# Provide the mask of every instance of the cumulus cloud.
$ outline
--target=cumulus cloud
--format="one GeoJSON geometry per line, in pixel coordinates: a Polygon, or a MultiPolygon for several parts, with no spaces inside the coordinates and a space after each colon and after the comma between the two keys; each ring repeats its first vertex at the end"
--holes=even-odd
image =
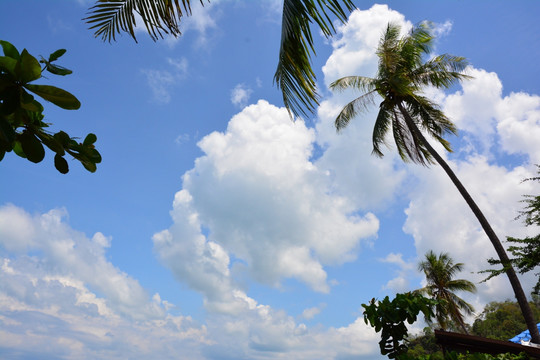
{"type": "Polygon", "coordinates": [[[380,357],[378,348],[379,334],[365,324],[363,318],[358,318],[349,325],[337,328],[331,327],[327,329],[315,328],[308,328],[304,323],[296,323],[292,318],[282,311],[276,311],[266,306],[259,305],[250,312],[240,317],[232,318],[225,316],[213,319],[208,326],[210,332],[217,334],[219,329],[219,341],[216,341],[215,345],[206,347],[204,354],[209,358],[223,358],[223,354],[227,354],[227,359],[247,358],[252,359],[265,359],[279,357],[286,353],[287,358],[302,359],[338,359],[342,358],[371,359],[380,357]]]}
{"type": "Polygon", "coordinates": [[[540,136],[540,96],[523,93],[512,93],[503,97],[503,85],[496,73],[470,67],[468,73],[474,78],[463,83],[462,90],[450,95],[446,98],[444,110],[455,121],[459,128],[467,132],[467,136],[475,138],[482,146],[481,151],[490,156],[495,156],[502,151],[511,154],[527,155],[532,163],[540,163],[540,154],[537,140],[540,136]]]}
{"type": "Polygon", "coordinates": [[[328,292],[329,286],[323,265],[341,263],[354,259],[361,240],[375,236],[379,221],[371,214],[359,215],[346,198],[332,195],[328,183],[328,176],[310,161],[315,133],[300,121],[291,122],[287,111],[262,101],[248,107],[232,118],[225,133],[215,132],[203,138],[198,145],[206,155],[195,160],[195,167],[183,176],[183,189],[176,194],[171,214],[174,222],[173,227],[153,236],[156,250],[162,260],[178,278],[203,294],[214,310],[227,303],[222,310],[234,310],[238,299],[231,295],[237,288],[231,276],[231,268],[238,273],[243,273],[260,282],[278,287],[282,278],[296,278],[317,291],[328,292]],[[231,264],[231,256],[242,261],[231,264]]]}
{"type": "MultiPolygon", "coordinates": [[[[162,359],[222,359],[226,353],[231,358],[266,359],[272,354],[288,354],[295,359],[334,358],[342,356],[371,355],[377,352],[375,339],[379,336],[359,319],[351,325],[338,328],[310,328],[283,312],[259,303],[239,290],[233,289],[228,295],[235,300],[236,312],[227,311],[209,312],[205,325],[198,324],[188,316],[172,315],[167,310],[172,306],[156,293],[150,298],[135,280],[117,269],[105,259],[105,250],[113,244],[110,238],[98,232],[91,239],[68,226],[66,210],[53,210],[43,214],[31,215],[14,205],[0,206],[0,336],[0,353],[7,358],[37,358],[115,359],[119,358],[144,359],[155,357],[162,359]],[[25,240],[22,246],[17,245],[20,240],[25,240]]],[[[206,255],[200,255],[195,269],[213,273],[214,277],[204,274],[200,277],[221,280],[227,275],[228,256],[216,245],[208,244],[199,248],[206,255]]],[[[305,310],[305,318],[314,316],[318,311],[314,308],[305,310]]],[[[175,201],[180,202],[189,200],[178,195],[175,201]]],[[[173,249],[172,257],[179,255],[178,249],[173,249]]],[[[232,305],[220,301],[217,305],[232,305]]],[[[190,235],[188,228],[183,235],[190,235]]],[[[187,260],[179,257],[178,262],[187,260]]]]}
{"type": "Polygon", "coordinates": [[[108,359],[120,354],[124,357],[143,359],[161,353],[165,359],[169,356],[163,347],[179,351],[183,344],[205,342],[205,328],[198,325],[188,317],[171,315],[166,311],[170,305],[156,294],[151,298],[138,282],[112,265],[105,257],[106,250],[111,244],[111,239],[98,232],[91,239],[66,224],[67,211],[59,209],[36,215],[31,215],[14,205],[0,206],[0,321],[1,327],[0,352],[7,357],[24,354],[26,359],[37,355],[53,358],[108,359]]]}

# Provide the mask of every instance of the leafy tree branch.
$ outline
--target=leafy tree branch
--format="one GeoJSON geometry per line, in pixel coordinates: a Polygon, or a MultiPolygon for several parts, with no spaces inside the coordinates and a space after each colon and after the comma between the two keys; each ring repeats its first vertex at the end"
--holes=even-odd
{"type": "Polygon", "coordinates": [[[33,82],[42,78],[44,71],[61,76],[70,75],[72,71],[54,63],[67,51],[63,49],[55,51],[46,59],[42,57],[40,62],[25,49],[21,53],[9,42],[0,40],[4,56],[0,56],[0,161],[4,158],[5,154],[12,151],[17,155],[34,163],[40,163],[45,157],[45,146],[55,153],[54,160],[55,169],[64,174],[70,170],[64,155],[68,154],[80,162],[90,172],[96,172],[96,164],[101,163],[101,156],[94,145],[97,139],[96,135],[89,133],[81,143],[63,131],[53,133],[47,130],[51,124],[44,122],[43,105],[35,99],[35,95],[60,107],[67,110],[74,110],[79,109],[81,104],[75,96],[68,92],[55,86],[37,84],[33,82]]]}

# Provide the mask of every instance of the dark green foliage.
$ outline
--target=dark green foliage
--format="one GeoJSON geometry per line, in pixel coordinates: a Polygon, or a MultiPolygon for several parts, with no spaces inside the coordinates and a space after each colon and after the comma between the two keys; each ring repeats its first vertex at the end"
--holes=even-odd
{"type": "Polygon", "coordinates": [[[101,162],[101,156],[94,146],[97,139],[94,134],[88,134],[82,143],[78,142],[63,131],[53,134],[46,130],[50,124],[44,122],[44,106],[33,97],[36,95],[66,110],[77,110],[80,106],[80,102],[75,96],[64,90],[54,86],[33,84],[32,82],[43,77],[41,73],[45,70],[53,74],[64,76],[72,73],[70,70],[52,63],[67,51],[63,48],[52,53],[47,60],[42,57],[40,62],[25,49],[20,53],[10,42],[0,41],[5,56],[0,56],[0,161],[4,157],[5,153],[13,151],[17,155],[35,163],[41,162],[45,156],[45,150],[44,145],[55,153],[54,162],[56,169],[60,172],[66,174],[69,170],[68,164],[64,157],[66,153],[81,162],[86,169],[92,172],[96,171],[96,164],[101,162]],[[39,63],[45,64],[43,70],[39,63]]]}
{"type": "Polygon", "coordinates": [[[364,308],[364,319],[366,323],[375,328],[376,333],[381,331],[381,339],[379,343],[381,354],[386,355],[391,359],[396,358],[407,350],[407,341],[408,331],[405,322],[412,325],[417,319],[419,314],[423,313],[428,320],[433,316],[433,309],[437,302],[427,298],[418,293],[410,293],[398,294],[391,302],[388,296],[381,301],[372,299],[368,305],[362,304],[364,308]]]}
{"type": "MultiPolygon", "coordinates": [[[[540,266],[540,233],[535,236],[522,238],[507,237],[507,241],[515,245],[509,246],[508,250],[512,255],[511,262],[522,274],[531,271],[540,266]]],[[[526,205],[523,210],[519,212],[518,218],[522,218],[526,226],[540,226],[540,195],[524,195],[523,201],[526,205]]],[[[482,271],[492,273],[486,280],[505,272],[504,266],[502,269],[482,271]]],[[[532,292],[537,295],[540,294],[540,273],[536,273],[538,280],[532,292]]],[[[501,265],[500,261],[492,258],[487,261],[492,265],[501,265]]],[[[540,176],[526,179],[523,181],[536,181],[540,182],[540,176]]],[[[540,174],[540,165],[537,165],[539,176],[540,174]]]]}
{"type": "Polygon", "coordinates": [[[510,353],[493,355],[481,353],[460,353],[453,351],[451,352],[447,352],[445,356],[437,354],[433,354],[417,356],[412,356],[408,354],[408,353],[398,357],[399,360],[438,360],[442,359],[447,360],[529,360],[530,358],[524,353],[519,354],[515,355],[510,353]]]}
{"type": "MultiPolygon", "coordinates": [[[[483,312],[474,322],[472,328],[472,334],[480,336],[500,340],[508,340],[525,330],[527,328],[519,306],[516,302],[506,301],[504,302],[492,302],[485,307],[483,312]]],[[[535,318],[540,318],[540,307],[531,302],[530,306],[535,318]]]]}
{"type": "Polygon", "coordinates": [[[440,347],[436,342],[433,330],[429,327],[425,327],[421,335],[414,336],[408,339],[409,340],[408,349],[406,353],[406,358],[419,359],[428,356],[430,360],[442,360],[444,359],[442,351],[440,347]]]}

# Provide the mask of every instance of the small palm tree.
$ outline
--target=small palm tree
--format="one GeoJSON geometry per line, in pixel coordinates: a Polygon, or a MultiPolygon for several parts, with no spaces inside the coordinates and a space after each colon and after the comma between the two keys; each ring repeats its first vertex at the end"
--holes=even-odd
{"type": "Polygon", "coordinates": [[[424,273],[427,281],[427,285],[417,291],[439,301],[435,308],[435,317],[439,325],[443,330],[447,328],[450,322],[453,322],[461,328],[464,333],[468,333],[465,324],[463,317],[463,313],[470,315],[475,311],[471,305],[455,294],[458,291],[476,292],[476,287],[471,281],[460,279],[454,279],[455,275],[462,270],[464,264],[460,263],[454,263],[448,253],[442,253],[437,256],[432,250],[425,254],[425,260],[419,263],[418,269],[424,273]]]}
{"type": "MultiPolygon", "coordinates": [[[[347,19],[348,12],[352,11],[355,7],[352,0],[283,0],[281,41],[278,60],[278,64],[273,80],[282,91],[283,101],[289,112],[298,115],[306,115],[314,112],[319,103],[319,95],[316,89],[316,77],[310,62],[311,53],[314,53],[314,44],[311,29],[311,24],[315,24],[327,38],[336,31],[331,19],[332,15],[344,23],[347,19]]],[[[167,34],[175,36],[181,35],[179,27],[182,18],[191,14],[191,0],[97,0],[94,6],[89,9],[88,16],[84,19],[95,32],[95,36],[108,41],[114,41],[117,33],[123,32],[128,33],[136,41],[135,32],[136,23],[135,14],[139,15],[151,38],[155,41],[167,34]]],[[[204,5],[206,1],[199,0],[200,4],[204,5]]]]}
{"type": "Polygon", "coordinates": [[[359,76],[348,76],[337,80],[330,85],[331,89],[341,91],[352,87],[364,93],[346,105],[334,121],[338,132],[346,127],[352,119],[374,101],[376,96],[382,97],[372,136],[373,154],[383,156],[382,147],[388,133],[392,133],[398,152],[403,160],[426,165],[437,163],[442,167],[476,216],[495,249],[500,260],[504,267],[532,337],[533,342],[540,343],[540,335],[525,293],[502,244],[489,223],[466,189],[446,162],[429,143],[422,132],[424,131],[442,145],[447,151],[451,151],[450,144],[442,136],[456,132],[455,126],[435,104],[421,93],[424,86],[433,86],[437,88],[448,88],[452,85],[470,77],[463,73],[467,65],[465,58],[444,54],[424,62],[424,57],[430,54],[434,39],[428,24],[421,24],[404,37],[400,37],[401,27],[389,23],[378,45],[377,54],[379,58],[378,72],[375,78],[359,76]]]}

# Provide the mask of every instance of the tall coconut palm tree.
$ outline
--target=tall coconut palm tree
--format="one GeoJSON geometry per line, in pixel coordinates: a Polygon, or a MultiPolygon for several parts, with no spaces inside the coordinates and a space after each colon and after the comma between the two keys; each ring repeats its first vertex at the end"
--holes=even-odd
{"type": "MultiPolygon", "coordinates": [[[[291,114],[298,115],[307,115],[314,112],[319,103],[319,95],[316,89],[316,77],[310,62],[311,54],[315,52],[311,26],[313,22],[326,37],[330,37],[335,31],[331,16],[335,16],[340,22],[345,22],[349,12],[355,8],[352,0],[284,0],[283,5],[281,40],[277,67],[274,78],[275,83],[281,89],[284,103],[291,114]]],[[[179,27],[182,18],[191,14],[191,0],[97,0],[94,6],[89,9],[88,16],[84,19],[95,32],[95,36],[110,42],[115,40],[117,33],[128,33],[136,42],[135,31],[136,23],[135,14],[139,14],[150,37],[155,41],[167,34],[175,36],[181,35],[179,27]]],[[[204,6],[205,0],[199,0],[200,4],[204,6]]]]}
{"type": "Polygon", "coordinates": [[[463,313],[469,315],[473,313],[474,309],[471,305],[455,294],[458,291],[476,292],[476,286],[472,282],[462,279],[454,279],[455,275],[462,270],[464,264],[454,262],[448,253],[442,253],[437,256],[432,250],[425,254],[425,259],[419,263],[418,269],[424,273],[427,281],[427,285],[417,291],[439,301],[435,307],[435,317],[439,325],[442,329],[446,329],[450,321],[452,321],[463,330],[464,333],[468,333],[464,320],[463,313]]]}
{"type": "Polygon", "coordinates": [[[359,76],[349,76],[337,80],[330,85],[331,89],[341,91],[352,87],[364,93],[346,105],[334,121],[338,132],[346,127],[355,116],[375,101],[376,96],[382,97],[372,136],[373,154],[383,156],[381,148],[389,132],[392,133],[398,152],[403,160],[426,165],[437,163],[442,167],[474,213],[494,247],[500,260],[503,265],[532,336],[533,342],[540,343],[540,336],[525,294],[503,246],[487,220],[468,192],[443,158],[438,154],[425,137],[422,130],[440,143],[447,151],[451,151],[450,145],[442,136],[456,132],[455,126],[435,104],[421,93],[423,86],[433,86],[437,88],[447,88],[461,80],[468,78],[463,72],[468,64],[464,58],[446,54],[438,56],[424,62],[424,57],[430,54],[434,39],[429,25],[425,24],[416,27],[407,35],[400,37],[401,27],[389,23],[378,45],[377,54],[379,58],[378,71],[375,78],[359,76]]]}

